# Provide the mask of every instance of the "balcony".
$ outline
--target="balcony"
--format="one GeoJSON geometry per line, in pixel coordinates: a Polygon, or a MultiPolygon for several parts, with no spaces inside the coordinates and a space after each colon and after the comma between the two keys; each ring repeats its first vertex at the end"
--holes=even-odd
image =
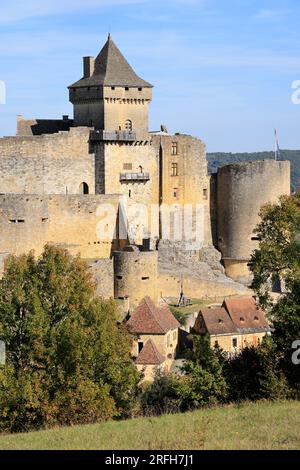
{"type": "Polygon", "coordinates": [[[96,131],[92,131],[91,134],[91,140],[94,141],[108,141],[115,142],[113,141],[130,142],[134,142],[136,139],[136,133],[133,131],[109,131],[100,130],[96,131]]]}
{"type": "Polygon", "coordinates": [[[150,174],[148,173],[121,173],[120,176],[120,182],[136,182],[140,181],[142,182],[146,182],[150,180],[150,174]]]}

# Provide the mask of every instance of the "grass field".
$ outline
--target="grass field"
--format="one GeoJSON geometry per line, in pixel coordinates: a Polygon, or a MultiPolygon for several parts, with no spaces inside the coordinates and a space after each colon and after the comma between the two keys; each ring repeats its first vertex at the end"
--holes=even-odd
{"type": "Polygon", "coordinates": [[[261,402],[259,403],[247,403],[240,406],[229,406],[221,408],[202,410],[184,414],[172,415],[167,415],[157,418],[143,418],[120,422],[112,421],[102,424],[61,428],[26,434],[0,436],[0,450],[127,450],[143,449],[148,450],[156,450],[241,449],[300,449],[300,402],[261,402]]]}

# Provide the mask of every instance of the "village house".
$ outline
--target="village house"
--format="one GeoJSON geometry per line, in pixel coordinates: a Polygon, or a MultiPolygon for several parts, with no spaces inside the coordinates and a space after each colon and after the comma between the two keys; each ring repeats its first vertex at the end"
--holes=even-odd
{"type": "Polygon", "coordinates": [[[144,297],[126,324],[129,332],[134,336],[134,342],[132,351],[132,355],[135,359],[135,363],[139,371],[143,372],[145,381],[152,381],[157,370],[168,373],[177,356],[179,337],[178,331],[180,324],[173,315],[167,305],[158,308],[149,297],[144,297]]]}
{"type": "Polygon", "coordinates": [[[271,329],[263,311],[256,303],[254,297],[244,297],[240,298],[225,299],[221,307],[210,308],[202,309],[199,313],[193,329],[196,334],[204,335],[209,334],[212,348],[218,347],[231,354],[235,353],[248,346],[258,346],[263,338],[271,333],[271,329]]]}

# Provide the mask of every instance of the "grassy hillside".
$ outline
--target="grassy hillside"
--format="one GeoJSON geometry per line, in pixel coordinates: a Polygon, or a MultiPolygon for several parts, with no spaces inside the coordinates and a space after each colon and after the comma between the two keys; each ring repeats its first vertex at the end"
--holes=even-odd
{"type": "MultiPolygon", "coordinates": [[[[207,155],[209,166],[209,173],[215,173],[219,167],[231,163],[249,161],[257,160],[274,159],[274,152],[260,152],[256,153],[210,153],[207,155]]],[[[291,162],[292,180],[292,190],[300,189],[300,150],[281,150],[281,160],[288,160],[291,162]]]]}
{"type": "Polygon", "coordinates": [[[103,424],[56,429],[19,435],[0,435],[0,449],[4,450],[55,450],[76,450],[134,450],[138,449],[153,450],[161,450],[234,449],[300,449],[300,402],[260,402],[258,403],[247,403],[240,406],[230,406],[176,415],[168,415],[157,418],[144,418],[119,422],[108,422],[103,424]]]}

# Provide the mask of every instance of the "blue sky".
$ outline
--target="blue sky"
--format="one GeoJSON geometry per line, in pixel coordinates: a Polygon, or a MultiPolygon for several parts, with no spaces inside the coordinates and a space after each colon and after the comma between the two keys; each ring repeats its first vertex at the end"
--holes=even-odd
{"type": "Polygon", "coordinates": [[[82,55],[97,55],[106,40],[108,31],[137,73],[154,85],[154,98],[150,111],[151,130],[157,130],[160,124],[166,124],[170,131],[193,134],[206,142],[208,151],[256,151],[272,149],[274,128],[279,128],[281,148],[300,149],[299,123],[300,107],[292,103],[292,82],[300,79],[300,0],[163,0],[11,0],[1,5],[0,26],[0,80],[5,81],[7,89],[7,104],[0,106],[0,135],[11,135],[15,133],[16,115],[21,114],[26,117],[53,118],[72,113],[66,87],[82,76],[82,55]]]}

